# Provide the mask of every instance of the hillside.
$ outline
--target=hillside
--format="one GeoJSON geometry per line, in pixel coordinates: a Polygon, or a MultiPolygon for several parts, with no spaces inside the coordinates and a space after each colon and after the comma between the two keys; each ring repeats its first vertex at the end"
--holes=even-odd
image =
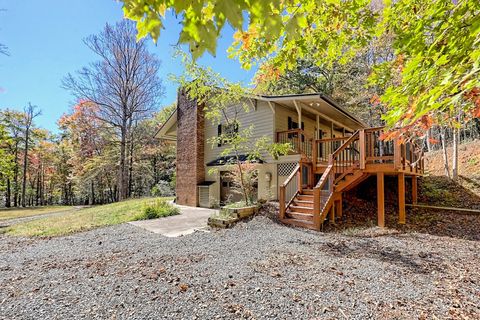
{"type": "MultiPolygon", "coordinates": [[[[460,178],[458,182],[461,186],[480,196],[480,141],[474,141],[459,145],[459,174],[460,178]]],[[[438,150],[426,154],[425,160],[426,174],[433,176],[444,176],[443,158],[442,151],[438,150]]],[[[452,148],[447,148],[450,166],[451,165],[452,153],[452,148]]]]}

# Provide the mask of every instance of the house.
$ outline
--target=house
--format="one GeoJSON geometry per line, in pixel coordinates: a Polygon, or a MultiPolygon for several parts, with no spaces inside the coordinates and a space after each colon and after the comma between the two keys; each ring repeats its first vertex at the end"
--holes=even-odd
{"type": "MultiPolygon", "coordinates": [[[[417,178],[423,171],[420,148],[409,142],[385,141],[380,139],[384,128],[368,128],[356,117],[339,106],[331,98],[318,94],[297,94],[277,96],[259,96],[247,98],[251,109],[237,114],[241,126],[253,126],[252,139],[267,137],[276,142],[290,143],[292,147],[290,154],[274,159],[266,153],[257,164],[258,174],[257,199],[278,200],[280,205],[279,216],[283,222],[318,230],[327,217],[333,221],[342,214],[342,194],[358,185],[370,176],[377,175],[378,189],[378,225],[384,226],[384,175],[398,176],[399,223],[405,223],[405,178],[412,178],[412,199],[416,201],[417,178]]],[[[179,91],[177,109],[160,129],[157,136],[177,143],[177,180],[176,191],[178,205],[210,207],[232,199],[231,181],[226,173],[230,168],[221,154],[226,146],[219,144],[212,144],[207,141],[226,129],[226,124],[215,124],[205,119],[203,106],[190,99],[184,92],[179,91]]]]}

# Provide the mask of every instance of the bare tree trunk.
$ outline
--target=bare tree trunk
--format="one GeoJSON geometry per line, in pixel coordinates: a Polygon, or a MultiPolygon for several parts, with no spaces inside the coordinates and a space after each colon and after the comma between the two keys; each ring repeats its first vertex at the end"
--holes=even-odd
{"type": "Polygon", "coordinates": [[[26,207],[26,184],[27,180],[28,158],[29,140],[31,127],[33,123],[34,118],[40,115],[40,111],[36,111],[37,107],[29,103],[28,107],[26,107],[24,112],[25,114],[25,146],[24,155],[23,172],[22,195],[21,204],[22,202],[22,207],[26,207]]]}
{"type": "Polygon", "coordinates": [[[453,151],[452,170],[452,179],[455,181],[459,180],[458,179],[458,154],[459,132],[458,128],[454,128],[453,131],[453,151]]]}
{"type": "Polygon", "coordinates": [[[427,151],[430,152],[431,152],[432,148],[431,147],[431,129],[429,129],[431,128],[427,129],[427,135],[426,139],[427,151]]]}
{"type": "Polygon", "coordinates": [[[17,207],[18,205],[18,192],[19,194],[18,185],[18,175],[19,171],[18,160],[18,139],[15,144],[14,163],[15,161],[14,172],[14,197],[14,207],[17,207]]]}
{"type": "Polygon", "coordinates": [[[11,187],[10,178],[7,178],[7,187],[6,192],[5,207],[9,208],[10,206],[11,208],[11,187]]]}
{"type": "Polygon", "coordinates": [[[36,190],[35,195],[35,205],[38,206],[39,206],[40,200],[40,172],[37,172],[36,190]]]}
{"type": "Polygon", "coordinates": [[[119,201],[123,200],[127,198],[127,183],[126,160],[126,135],[127,137],[126,128],[126,122],[125,125],[121,130],[120,154],[120,158],[118,178],[118,197],[119,201]]]}
{"type": "Polygon", "coordinates": [[[92,179],[91,184],[91,192],[90,203],[88,204],[93,205],[95,204],[95,195],[94,182],[92,179]]]}
{"type": "Polygon", "coordinates": [[[440,135],[442,146],[443,154],[444,166],[445,174],[449,179],[450,177],[449,167],[448,160],[448,156],[446,143],[445,136],[445,130],[446,129],[442,128],[440,130],[440,135]]]}
{"type": "Polygon", "coordinates": [[[23,179],[22,186],[21,203],[22,207],[26,207],[26,186],[27,178],[28,158],[28,154],[29,142],[28,144],[29,138],[29,125],[26,129],[25,142],[24,160],[23,167],[23,179]]]}

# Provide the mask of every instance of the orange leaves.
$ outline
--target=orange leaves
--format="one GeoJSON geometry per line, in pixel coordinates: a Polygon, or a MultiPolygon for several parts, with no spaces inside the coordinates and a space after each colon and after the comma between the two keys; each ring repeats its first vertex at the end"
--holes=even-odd
{"type": "Polygon", "coordinates": [[[432,127],[434,123],[434,122],[431,116],[427,115],[425,115],[421,117],[420,120],[421,127],[424,129],[428,129],[432,127]]]}
{"type": "Polygon", "coordinates": [[[479,102],[476,107],[476,108],[473,112],[473,117],[476,118],[480,118],[480,102],[479,102]]]}
{"type": "Polygon", "coordinates": [[[398,55],[394,63],[394,66],[397,67],[398,71],[401,72],[403,71],[405,62],[404,61],[404,57],[401,53],[401,55],[398,55]]]}
{"type": "Polygon", "coordinates": [[[388,141],[400,137],[401,133],[400,130],[392,130],[390,131],[385,131],[380,135],[379,139],[382,140],[388,141]]]}
{"type": "Polygon", "coordinates": [[[376,105],[380,104],[380,99],[378,95],[374,94],[370,99],[370,104],[374,105],[372,106],[378,106],[376,105]]]}
{"type": "Polygon", "coordinates": [[[479,87],[475,87],[463,96],[468,100],[470,101],[474,104],[474,108],[472,112],[472,116],[475,118],[480,118],[480,89],[479,87]]]}
{"type": "Polygon", "coordinates": [[[265,64],[260,67],[260,69],[255,78],[255,82],[258,84],[267,83],[273,81],[275,81],[279,79],[281,74],[279,69],[270,64],[265,64]]]}
{"type": "Polygon", "coordinates": [[[253,40],[258,37],[258,33],[256,29],[257,28],[252,27],[247,31],[236,31],[233,36],[234,39],[236,43],[240,43],[241,45],[241,49],[244,50],[249,50],[251,46],[253,40]]]}

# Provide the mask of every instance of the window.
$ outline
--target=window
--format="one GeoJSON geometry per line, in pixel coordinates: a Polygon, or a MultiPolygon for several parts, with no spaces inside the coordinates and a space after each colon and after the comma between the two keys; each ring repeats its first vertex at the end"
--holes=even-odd
{"type": "MultiPolygon", "coordinates": [[[[298,129],[298,122],[293,121],[291,117],[288,117],[288,130],[298,129]]],[[[295,138],[296,137],[296,133],[289,133],[288,136],[289,139],[295,138]]],[[[305,125],[303,121],[301,124],[301,129],[303,130],[305,129],[305,125]]],[[[302,142],[304,141],[304,137],[302,134],[302,142]]]]}
{"type": "Polygon", "coordinates": [[[219,124],[217,128],[218,146],[219,147],[220,147],[225,144],[228,144],[228,141],[235,137],[235,136],[239,131],[239,126],[238,122],[235,121],[227,125],[223,125],[219,124]]]}

